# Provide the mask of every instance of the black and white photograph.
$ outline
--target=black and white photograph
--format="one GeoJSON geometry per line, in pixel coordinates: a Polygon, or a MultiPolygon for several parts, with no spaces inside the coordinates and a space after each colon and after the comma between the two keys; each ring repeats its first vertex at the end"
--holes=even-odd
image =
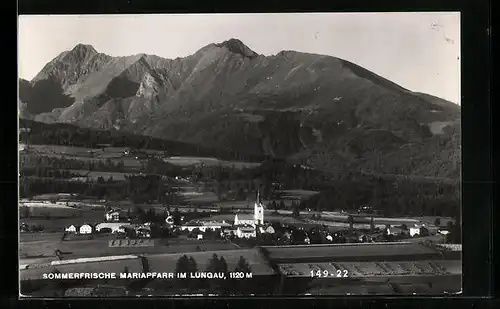
{"type": "Polygon", "coordinates": [[[19,282],[21,298],[227,296],[457,295],[462,293],[460,12],[334,13],[172,14],[74,15],[20,15],[18,19],[19,282]]]}

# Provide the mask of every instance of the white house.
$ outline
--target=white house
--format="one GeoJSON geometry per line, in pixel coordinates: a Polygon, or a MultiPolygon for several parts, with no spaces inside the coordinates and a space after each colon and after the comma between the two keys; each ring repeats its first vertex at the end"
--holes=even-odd
{"type": "Polygon", "coordinates": [[[255,238],[256,236],[256,230],[254,226],[238,226],[236,232],[236,236],[239,238],[255,238]]]}
{"type": "Polygon", "coordinates": [[[418,227],[410,227],[409,230],[410,236],[413,237],[417,235],[420,235],[420,228],[418,227]]]}
{"type": "Polygon", "coordinates": [[[70,233],[76,233],[77,231],[77,227],[75,225],[71,225],[65,228],[65,232],[70,233]]]}
{"type": "Polygon", "coordinates": [[[402,229],[397,227],[392,227],[392,226],[387,228],[387,234],[390,235],[398,235],[402,234],[403,230],[402,229]]]}
{"type": "Polygon", "coordinates": [[[138,236],[148,238],[152,237],[151,236],[151,228],[148,226],[141,226],[137,228],[136,227],[136,232],[138,236]]]}
{"type": "Polygon", "coordinates": [[[84,225],[80,226],[79,231],[80,234],[91,234],[93,230],[91,225],[87,224],[82,224],[84,225]]]}
{"type": "Polygon", "coordinates": [[[203,240],[203,234],[198,234],[197,236],[197,240],[203,240]]]}
{"type": "Polygon", "coordinates": [[[259,229],[260,233],[264,233],[273,234],[275,233],[275,229],[270,225],[266,227],[264,226],[259,227],[259,229]]]}
{"type": "Polygon", "coordinates": [[[107,212],[106,211],[105,217],[106,221],[120,221],[120,219],[121,211],[117,209],[112,209],[107,212]]]}
{"type": "Polygon", "coordinates": [[[106,228],[111,229],[112,234],[113,233],[120,232],[124,232],[124,227],[127,226],[131,226],[131,224],[130,223],[118,222],[104,222],[96,225],[95,230],[99,232],[101,229],[106,228]]]}

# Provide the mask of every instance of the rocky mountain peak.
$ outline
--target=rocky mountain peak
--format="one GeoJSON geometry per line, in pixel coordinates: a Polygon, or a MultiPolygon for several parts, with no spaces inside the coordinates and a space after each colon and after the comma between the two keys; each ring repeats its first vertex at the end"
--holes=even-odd
{"type": "Polygon", "coordinates": [[[256,57],[259,55],[257,53],[252,50],[241,41],[238,39],[232,38],[228,40],[221,43],[215,44],[215,46],[219,47],[223,47],[227,48],[231,52],[239,54],[245,57],[252,58],[256,57]]]}
{"type": "Polygon", "coordinates": [[[98,53],[92,45],[79,43],[71,50],[71,52],[76,53],[87,55],[90,54],[96,54],[98,53]]]}

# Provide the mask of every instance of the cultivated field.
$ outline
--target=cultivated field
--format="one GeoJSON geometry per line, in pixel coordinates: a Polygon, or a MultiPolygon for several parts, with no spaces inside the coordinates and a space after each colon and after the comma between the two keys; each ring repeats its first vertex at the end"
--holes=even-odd
{"type": "MultiPolygon", "coordinates": [[[[180,257],[185,254],[194,258],[198,271],[204,271],[207,267],[214,254],[224,257],[228,266],[229,271],[234,270],[241,256],[247,260],[250,266],[252,275],[270,275],[275,273],[271,267],[267,265],[266,260],[260,256],[257,250],[251,249],[244,249],[242,250],[217,250],[202,252],[191,252],[171,254],[154,254],[145,256],[147,263],[148,271],[162,273],[175,272],[177,262],[180,257]]],[[[121,273],[126,269],[130,272],[140,273],[146,271],[142,259],[137,257],[110,261],[89,262],[85,262],[57,265],[50,265],[50,263],[43,265],[33,265],[20,270],[21,280],[34,279],[41,279],[43,274],[56,271],[63,273],[98,272],[110,272],[121,273]]]]}
{"type": "Polygon", "coordinates": [[[219,200],[216,194],[212,192],[180,192],[179,194],[183,197],[184,201],[194,204],[209,204],[219,202],[219,200]]]}
{"type": "Polygon", "coordinates": [[[319,262],[344,261],[377,261],[406,260],[433,259],[441,259],[440,253],[434,250],[419,244],[402,242],[400,243],[380,243],[346,244],[324,245],[302,246],[270,246],[265,248],[269,253],[271,259],[283,263],[299,263],[305,260],[319,262]]]}
{"type": "MultiPolygon", "coordinates": [[[[64,230],[64,228],[72,224],[76,225],[80,225],[86,223],[95,223],[102,222],[104,218],[104,207],[100,210],[80,209],[76,209],[70,208],[78,215],[72,216],[67,216],[63,218],[55,216],[60,212],[59,208],[41,208],[39,215],[40,214],[49,214],[49,218],[38,217],[36,218],[31,217],[29,218],[21,218],[19,222],[27,223],[28,225],[37,224],[43,225],[45,232],[58,232],[62,233],[64,230]]],[[[37,212],[37,208],[30,208],[30,212],[32,211],[37,212]]],[[[64,211],[69,212],[66,208],[64,211]]]]}
{"type": "Polygon", "coordinates": [[[290,199],[294,200],[299,199],[306,199],[320,192],[315,191],[305,190],[298,189],[294,189],[296,190],[283,190],[279,192],[282,194],[283,199],[290,199]]]}
{"type": "Polygon", "coordinates": [[[260,163],[246,162],[234,161],[230,161],[220,160],[216,158],[202,157],[194,157],[182,156],[180,157],[171,157],[164,159],[164,161],[175,165],[182,166],[186,166],[197,165],[202,164],[206,166],[220,166],[240,168],[239,169],[256,167],[260,165],[260,163]]]}
{"type": "Polygon", "coordinates": [[[306,295],[361,295],[365,296],[370,295],[427,295],[432,295],[441,296],[447,293],[451,294],[458,293],[461,289],[461,275],[425,275],[423,276],[400,276],[378,277],[375,281],[367,279],[357,280],[350,282],[343,280],[336,284],[332,280],[324,279],[315,279],[306,295]]]}
{"type": "Polygon", "coordinates": [[[97,171],[79,170],[69,170],[73,173],[89,179],[96,180],[100,177],[102,177],[106,180],[107,180],[111,177],[116,181],[121,181],[125,180],[125,176],[134,175],[140,175],[137,173],[132,173],[110,172],[97,171]]]}
{"type": "Polygon", "coordinates": [[[345,262],[313,263],[304,263],[278,264],[281,273],[288,276],[311,277],[311,270],[315,274],[320,273],[322,277],[327,273],[327,277],[336,278],[359,278],[383,276],[421,276],[438,275],[461,274],[461,261],[452,261],[429,260],[425,261],[409,261],[375,262],[345,262]]]}
{"type": "Polygon", "coordinates": [[[87,239],[62,241],[62,233],[41,233],[36,236],[32,236],[34,240],[28,240],[30,236],[21,236],[20,251],[20,258],[32,258],[55,257],[55,250],[58,249],[66,254],[64,255],[65,259],[70,259],[84,257],[88,257],[129,254],[142,254],[192,252],[196,252],[198,248],[202,251],[215,250],[228,250],[237,248],[234,244],[220,240],[201,240],[187,239],[182,237],[165,240],[155,240],[155,247],[138,247],[134,248],[118,247],[109,247],[109,237],[97,237],[91,240],[87,239]]]}

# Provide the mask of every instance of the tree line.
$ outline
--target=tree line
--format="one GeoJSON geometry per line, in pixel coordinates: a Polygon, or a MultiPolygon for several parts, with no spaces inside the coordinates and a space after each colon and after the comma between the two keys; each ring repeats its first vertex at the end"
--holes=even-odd
{"type": "Polygon", "coordinates": [[[67,193],[74,193],[83,197],[92,197],[114,201],[129,200],[136,204],[147,204],[155,202],[166,204],[177,202],[181,202],[181,198],[175,195],[173,191],[162,181],[160,176],[154,175],[133,175],[125,176],[125,181],[116,181],[111,177],[106,180],[102,177],[98,177],[95,181],[87,178],[87,181],[76,181],[60,178],[43,178],[21,177],[19,182],[20,196],[24,198],[42,194],[66,192],[67,193]]]}
{"type": "Polygon", "coordinates": [[[230,149],[213,149],[196,145],[185,143],[178,141],[173,141],[116,131],[117,130],[101,130],[82,128],[67,124],[47,124],[25,119],[20,119],[20,127],[27,127],[31,128],[31,132],[21,132],[19,136],[21,142],[31,144],[63,145],[66,146],[92,148],[97,148],[103,144],[107,144],[113,147],[129,147],[139,149],[147,149],[164,150],[168,151],[170,155],[183,156],[196,156],[215,157],[223,159],[232,160],[252,161],[257,162],[265,160],[269,157],[259,154],[248,154],[230,149]]]}
{"type": "Polygon", "coordinates": [[[402,182],[398,182],[380,179],[374,182],[369,179],[362,179],[354,181],[332,181],[331,188],[322,191],[301,203],[300,209],[309,208],[314,209],[319,211],[324,210],[339,209],[347,211],[355,211],[362,206],[368,205],[377,210],[386,216],[411,215],[420,216],[445,216],[456,217],[460,211],[459,191],[459,187],[451,184],[437,183],[425,183],[414,181],[402,182]]]}
{"type": "Polygon", "coordinates": [[[46,156],[33,156],[30,155],[26,156],[21,156],[20,163],[21,170],[28,169],[44,168],[49,169],[57,169],[61,170],[68,169],[80,170],[95,171],[122,172],[126,172],[125,163],[121,160],[113,160],[109,159],[103,160],[96,159],[92,160],[83,160],[64,157],[59,158],[46,156]]]}

